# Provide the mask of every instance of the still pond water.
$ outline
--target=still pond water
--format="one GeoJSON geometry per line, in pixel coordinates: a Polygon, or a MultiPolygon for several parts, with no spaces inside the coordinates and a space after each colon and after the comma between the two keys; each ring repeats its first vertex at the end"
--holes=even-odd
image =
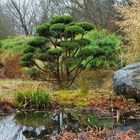
{"type": "Polygon", "coordinates": [[[62,133],[66,131],[81,132],[79,131],[86,130],[88,126],[93,127],[104,128],[115,129],[121,131],[126,131],[130,129],[137,131],[139,131],[140,129],[140,121],[132,120],[125,123],[126,124],[123,123],[119,125],[115,125],[115,120],[113,119],[98,119],[94,114],[80,113],[72,112],[74,113],[62,113],[59,112],[55,113],[37,113],[19,114],[15,114],[8,116],[0,117],[0,140],[29,140],[27,139],[34,140],[46,140],[48,135],[54,135],[62,133]]]}

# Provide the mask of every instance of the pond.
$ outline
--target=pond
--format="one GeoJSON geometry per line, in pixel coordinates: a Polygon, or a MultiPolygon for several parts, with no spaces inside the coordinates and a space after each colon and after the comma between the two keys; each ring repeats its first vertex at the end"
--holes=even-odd
{"type": "Polygon", "coordinates": [[[103,128],[115,129],[121,131],[126,131],[130,129],[137,131],[139,131],[140,129],[140,122],[136,120],[132,120],[125,123],[126,124],[122,123],[120,125],[116,125],[115,120],[111,118],[105,119],[99,119],[93,114],[82,113],[72,112],[57,112],[53,113],[26,113],[28,114],[23,113],[19,113],[8,116],[6,116],[0,117],[0,140],[28,140],[26,139],[35,140],[42,140],[47,139],[48,135],[53,135],[60,134],[66,131],[81,132],[79,131],[87,130],[87,128],[93,128],[97,127],[102,129],[103,128]]]}

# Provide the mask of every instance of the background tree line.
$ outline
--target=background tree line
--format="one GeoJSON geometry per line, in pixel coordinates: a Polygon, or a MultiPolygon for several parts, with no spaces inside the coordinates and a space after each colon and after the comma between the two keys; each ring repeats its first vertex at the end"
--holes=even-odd
{"type": "Polygon", "coordinates": [[[37,1],[31,0],[1,0],[0,3],[0,38],[5,38],[9,36],[20,35],[25,35],[27,36],[35,34],[35,30],[37,25],[50,20],[53,16],[58,15],[68,15],[73,16],[75,21],[89,21],[95,24],[97,28],[101,29],[105,29],[109,31],[110,32],[116,31],[117,29],[117,25],[112,21],[118,17],[118,12],[114,7],[114,5],[118,4],[125,5],[130,4],[130,0],[77,0],[35,0],[37,1]]]}

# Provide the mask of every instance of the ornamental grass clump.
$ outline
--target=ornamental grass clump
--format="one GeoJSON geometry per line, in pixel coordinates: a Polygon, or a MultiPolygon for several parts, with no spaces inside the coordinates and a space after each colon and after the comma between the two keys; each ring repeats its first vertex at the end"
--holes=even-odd
{"type": "Polygon", "coordinates": [[[49,104],[50,98],[49,93],[46,91],[32,91],[28,90],[26,91],[22,91],[16,92],[14,96],[15,104],[19,107],[30,108],[47,109],[49,104]]]}

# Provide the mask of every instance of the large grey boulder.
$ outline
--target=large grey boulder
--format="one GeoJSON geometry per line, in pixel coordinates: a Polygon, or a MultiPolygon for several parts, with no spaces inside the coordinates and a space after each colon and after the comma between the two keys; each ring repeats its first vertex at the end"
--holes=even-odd
{"type": "Polygon", "coordinates": [[[134,63],[129,65],[125,67],[120,70],[116,71],[113,75],[114,87],[114,91],[116,94],[120,94],[124,95],[128,98],[133,98],[137,100],[138,101],[140,101],[140,62],[136,63],[134,63]]]}

